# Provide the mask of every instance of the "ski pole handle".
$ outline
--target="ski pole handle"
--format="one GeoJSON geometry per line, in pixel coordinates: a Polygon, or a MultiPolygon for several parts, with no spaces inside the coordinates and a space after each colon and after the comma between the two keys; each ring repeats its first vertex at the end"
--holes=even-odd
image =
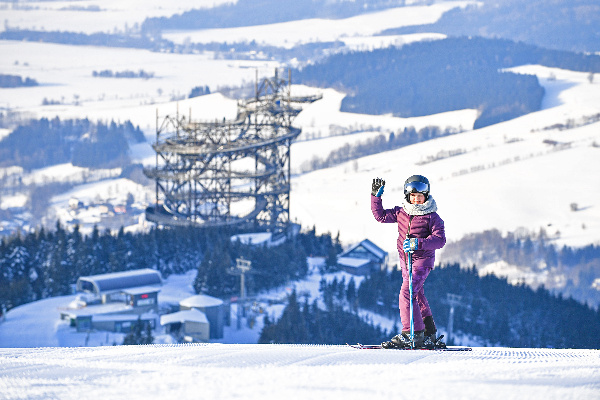
{"type": "Polygon", "coordinates": [[[415,348],[414,335],[414,328],[413,305],[413,298],[412,275],[412,252],[407,253],[408,258],[408,262],[409,284],[410,307],[410,334],[411,348],[415,348]]]}

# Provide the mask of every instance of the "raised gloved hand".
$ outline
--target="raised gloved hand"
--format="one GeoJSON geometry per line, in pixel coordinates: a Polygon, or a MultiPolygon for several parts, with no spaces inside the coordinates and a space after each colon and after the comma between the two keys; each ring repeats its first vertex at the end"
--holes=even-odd
{"type": "Polygon", "coordinates": [[[374,180],[373,178],[372,189],[372,195],[380,198],[384,191],[385,182],[386,181],[380,178],[375,178],[374,180]]]}
{"type": "Polygon", "coordinates": [[[419,242],[418,238],[409,238],[411,239],[406,239],[403,243],[403,249],[405,253],[412,252],[419,249],[419,242]]]}

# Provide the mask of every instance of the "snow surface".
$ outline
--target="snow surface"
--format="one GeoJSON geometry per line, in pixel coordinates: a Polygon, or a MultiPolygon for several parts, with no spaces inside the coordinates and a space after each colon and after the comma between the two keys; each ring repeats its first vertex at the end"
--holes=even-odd
{"type": "Polygon", "coordinates": [[[75,348],[0,349],[0,399],[65,399],[98,398],[158,399],[163,398],[188,399],[389,399],[426,397],[436,399],[598,399],[600,391],[600,350],[575,350],[476,348],[471,352],[444,352],[377,350],[356,350],[344,345],[340,346],[208,344],[204,345],[160,345],[75,348]]]}
{"type": "MultiPolygon", "coordinates": [[[[0,41],[0,72],[36,79],[41,86],[16,88],[7,88],[0,91],[0,105],[9,106],[14,111],[26,111],[39,116],[58,116],[62,119],[90,117],[95,120],[129,120],[145,129],[155,130],[157,103],[165,103],[174,98],[181,99],[186,98],[193,87],[208,85],[213,92],[220,86],[240,84],[245,81],[254,82],[257,68],[262,75],[271,74],[278,64],[270,61],[234,60],[215,60],[212,53],[194,54],[174,54],[135,49],[63,45],[59,44],[11,41],[0,41]],[[136,72],[140,70],[155,74],[151,79],[129,78],[108,78],[94,77],[92,72],[105,70],[120,71],[130,70],[136,72]],[[135,116],[139,113],[147,113],[145,124],[141,125],[135,116]],[[42,106],[43,99],[61,102],[63,104],[42,106]]],[[[193,117],[203,119],[203,106],[195,105],[193,117]]],[[[187,115],[188,107],[181,103],[181,111],[187,115]]],[[[178,103],[174,102],[168,108],[176,111],[178,103]]],[[[190,107],[197,100],[190,99],[190,107]]],[[[218,101],[211,109],[220,105],[218,101]]]]}
{"type": "Polygon", "coordinates": [[[11,131],[10,129],[0,128],[0,140],[7,136],[11,133],[11,131]]]}

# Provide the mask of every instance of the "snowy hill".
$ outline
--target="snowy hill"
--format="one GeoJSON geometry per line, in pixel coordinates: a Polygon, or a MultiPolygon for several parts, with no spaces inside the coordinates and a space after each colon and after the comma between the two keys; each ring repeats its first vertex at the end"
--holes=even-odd
{"type": "Polygon", "coordinates": [[[355,241],[367,236],[393,254],[395,247],[394,234],[395,226],[384,226],[374,223],[370,210],[369,197],[371,180],[378,176],[386,179],[386,189],[383,198],[384,208],[401,204],[403,183],[407,176],[418,173],[427,176],[432,183],[432,193],[438,204],[440,214],[446,223],[446,233],[449,240],[458,240],[467,233],[497,228],[505,232],[524,228],[532,232],[545,228],[559,244],[578,246],[600,242],[600,212],[596,199],[600,199],[599,122],[584,124],[585,117],[597,114],[600,109],[600,89],[586,81],[586,74],[534,66],[515,69],[521,73],[536,73],[547,91],[543,110],[509,121],[482,129],[462,133],[367,157],[335,167],[298,176],[293,182],[292,215],[303,223],[325,232],[340,232],[343,241],[355,241]],[[559,124],[567,124],[569,120],[581,122],[569,130],[545,129],[559,124]],[[581,211],[571,212],[570,203],[579,203],[581,211]],[[546,78],[556,73],[556,81],[546,78]],[[450,156],[453,151],[458,155],[450,156]]]}
{"type": "Polygon", "coordinates": [[[231,3],[231,0],[180,0],[167,4],[159,0],[104,0],[100,2],[92,0],[84,0],[76,3],[57,1],[22,1],[10,7],[5,5],[1,10],[6,22],[3,28],[38,29],[50,31],[55,30],[65,30],[88,33],[122,31],[133,29],[149,17],[171,16],[194,8],[211,7],[226,3],[231,3]]]}
{"type": "MultiPolygon", "coordinates": [[[[323,42],[339,40],[353,47],[360,43],[359,47],[366,48],[378,47],[385,43],[406,43],[417,37],[421,40],[429,38],[440,38],[435,34],[427,34],[419,36],[403,35],[378,38],[376,34],[391,27],[402,27],[416,25],[427,24],[438,20],[444,12],[459,7],[464,7],[475,2],[467,1],[444,1],[428,4],[394,8],[343,19],[311,19],[255,26],[223,29],[189,30],[165,33],[165,37],[177,43],[183,43],[190,40],[195,43],[226,42],[232,43],[248,41],[250,37],[258,43],[291,48],[298,45],[314,42],[323,42]]],[[[410,1],[406,4],[416,3],[410,1]]]]}
{"type": "MultiPolygon", "coordinates": [[[[514,67],[513,72],[537,75],[546,91],[542,110],[504,123],[472,131],[478,110],[463,110],[415,118],[345,113],[338,110],[344,94],[334,90],[293,86],[293,94],[320,93],[324,98],[308,106],[294,121],[304,132],[292,150],[293,185],[290,216],[306,227],[315,225],[319,231],[340,232],[341,240],[347,245],[367,237],[393,255],[395,251],[394,227],[374,224],[367,204],[371,179],[378,175],[387,179],[384,206],[399,205],[402,182],[413,173],[428,175],[450,240],[458,240],[466,234],[496,227],[502,231],[546,229],[556,243],[579,247],[600,242],[598,150],[598,122],[588,122],[600,113],[600,90],[590,74],[535,66],[514,67]],[[464,133],[369,157],[325,170],[302,174],[313,157],[325,158],[331,151],[409,127],[418,129],[428,126],[456,129],[464,133]],[[340,129],[354,134],[333,137],[340,129]],[[560,125],[571,129],[548,128],[560,125]],[[570,211],[575,202],[579,211],[570,211]]],[[[270,60],[230,60],[210,51],[188,54],[150,52],[146,50],[6,41],[0,41],[2,53],[9,55],[0,59],[0,72],[30,77],[40,82],[41,86],[0,90],[0,103],[13,113],[26,117],[89,118],[93,120],[130,120],[143,129],[149,142],[132,147],[132,159],[150,166],[156,161],[151,145],[158,116],[179,112],[201,121],[234,117],[237,102],[218,93],[185,100],[192,87],[208,85],[213,92],[222,86],[252,83],[256,74],[269,77],[282,62],[270,60]],[[94,78],[93,70],[144,70],[155,75],[151,80],[94,78]],[[43,105],[44,98],[61,104],[43,105]]],[[[440,39],[441,35],[378,37],[383,17],[387,28],[435,21],[448,9],[467,6],[470,2],[438,2],[428,5],[411,1],[404,7],[334,21],[306,20],[251,27],[171,33],[194,40],[226,42],[236,37],[263,39],[269,44],[286,46],[305,41],[341,40],[351,49],[399,45],[416,40],[440,39]]],[[[156,2],[103,2],[98,12],[65,9],[63,2],[33,2],[31,8],[7,7],[1,11],[9,18],[8,27],[58,29],[50,24],[58,15],[71,32],[112,31],[130,17],[129,27],[144,16],[171,16],[199,6],[186,1],[165,8],[156,2]],[[85,29],[75,19],[86,21],[85,29]],[[114,17],[110,21],[97,15],[114,17]]],[[[73,215],[67,204],[70,198],[118,203],[131,192],[141,208],[152,201],[153,186],[145,188],[116,176],[120,171],[107,171],[103,182],[81,185],[84,172],[67,165],[23,175],[23,182],[69,180],[76,185],[73,190],[50,199],[49,226],[56,217],[64,223],[78,221],[90,227],[101,218],[96,214],[73,215]]],[[[25,207],[28,197],[20,194],[0,196],[1,209],[25,207]]],[[[214,7],[227,1],[204,1],[200,6],[214,7]]],[[[15,168],[0,170],[0,175],[15,174],[15,168]]],[[[92,0],[84,6],[97,5],[92,0]]]]}
{"type": "MultiPolygon", "coordinates": [[[[541,111],[479,130],[472,130],[478,110],[463,110],[415,118],[398,118],[387,115],[367,115],[340,112],[340,104],[345,94],[331,88],[316,88],[294,85],[293,94],[320,93],[324,98],[306,107],[294,123],[304,131],[292,148],[292,171],[291,218],[306,227],[316,226],[318,232],[339,232],[344,245],[368,238],[396,258],[396,226],[376,224],[368,205],[371,179],[378,176],[387,180],[383,201],[386,208],[400,204],[404,179],[415,172],[428,176],[450,240],[458,240],[467,234],[495,228],[505,232],[546,230],[555,244],[579,247],[600,243],[600,93],[598,79],[591,74],[530,65],[511,69],[519,73],[537,75],[546,92],[541,111]],[[307,173],[306,166],[314,157],[326,157],[331,151],[410,127],[418,129],[429,126],[456,129],[458,134],[359,159],[327,169],[307,173]],[[335,136],[340,130],[351,134],[335,136]]],[[[253,59],[209,51],[187,54],[151,52],[145,50],[9,41],[0,41],[0,72],[36,79],[41,86],[0,90],[0,109],[20,121],[29,118],[89,118],[93,120],[130,120],[143,129],[148,141],[131,148],[134,161],[153,166],[156,157],[150,145],[154,138],[157,115],[181,113],[203,121],[234,117],[237,101],[215,92],[221,88],[253,83],[256,75],[269,77],[276,67],[295,66],[298,60],[253,59]],[[152,79],[108,79],[93,77],[93,70],[143,70],[155,74],[152,79]],[[186,99],[192,87],[208,85],[214,94],[186,99]]],[[[179,43],[254,39],[289,49],[299,44],[338,40],[344,43],[344,50],[369,49],[444,38],[438,32],[415,35],[376,36],[379,30],[435,21],[447,10],[473,2],[439,2],[333,21],[315,19],[252,27],[168,33],[164,36],[179,43]]],[[[170,16],[201,5],[207,7],[230,2],[225,0],[181,1],[167,5],[157,1],[106,1],[101,3],[86,0],[77,3],[80,9],[67,9],[63,1],[25,2],[28,7],[1,6],[0,11],[8,27],[85,32],[125,31],[150,16],[170,16]]],[[[65,223],[99,223],[99,212],[76,215],[69,208],[70,198],[121,202],[130,192],[141,209],[153,201],[153,187],[145,187],[120,176],[120,170],[89,171],[66,164],[25,173],[14,167],[0,169],[0,176],[19,176],[24,184],[54,181],[71,181],[74,189],[50,199],[49,219],[56,218],[65,223]]],[[[25,209],[28,198],[23,192],[0,195],[0,211],[25,209]]],[[[322,356],[345,359],[347,349],[330,348],[322,356]]],[[[529,389],[538,380],[550,382],[550,377],[541,372],[524,383],[529,389]]],[[[579,374],[565,376],[571,385],[588,384],[579,374]]],[[[82,344],[56,341],[56,330],[52,330],[52,346],[73,346],[82,344]]],[[[504,360],[495,353],[487,358],[468,358],[476,365],[487,360],[504,360]]],[[[503,377],[519,358],[510,352],[503,377]]],[[[333,390],[323,381],[323,393],[311,388],[314,397],[333,390]]],[[[110,344],[114,338],[97,337],[93,344],[110,344]]],[[[485,271],[496,272],[511,266],[491,265],[485,271]]],[[[474,388],[489,385],[491,381],[474,379],[474,388]]],[[[377,385],[383,398],[395,394],[377,385]]],[[[423,386],[425,372],[412,377],[423,386]]],[[[272,356],[289,357],[290,348],[272,356]]],[[[193,379],[195,373],[174,369],[193,379]]],[[[347,386],[341,386],[341,392],[353,396],[347,386]]],[[[137,368],[126,363],[117,369],[137,368]]],[[[35,315],[26,322],[35,327],[35,315]]],[[[0,129],[0,139],[9,133],[0,129]]],[[[372,373],[387,373],[374,367],[372,373]]],[[[456,377],[470,380],[467,373],[456,377]]],[[[114,384],[107,380],[106,391],[114,384]]],[[[130,229],[143,229],[142,223],[130,229]]],[[[283,388],[279,396],[290,393],[283,388]]],[[[62,379],[49,373],[50,379],[62,379]]],[[[567,394],[566,385],[559,392],[567,394]]]]}
{"type": "Polygon", "coordinates": [[[372,350],[356,350],[346,346],[268,345],[239,345],[210,344],[206,345],[159,345],[88,348],[0,349],[0,399],[43,398],[78,399],[84,398],[176,399],[318,399],[390,399],[424,397],[439,399],[475,398],[488,399],[571,399],[598,398],[600,383],[597,378],[600,373],[600,350],[578,350],[475,348],[470,352],[451,352],[372,350]]]}

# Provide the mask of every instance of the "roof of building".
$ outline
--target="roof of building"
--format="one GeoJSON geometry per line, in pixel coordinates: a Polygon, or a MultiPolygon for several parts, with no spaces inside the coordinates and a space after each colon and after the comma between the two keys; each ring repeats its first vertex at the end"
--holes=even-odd
{"type": "Polygon", "coordinates": [[[129,295],[136,295],[143,294],[160,292],[161,289],[155,286],[140,286],[142,287],[129,288],[123,289],[122,292],[129,295]]]}
{"type": "Polygon", "coordinates": [[[342,253],[341,252],[340,257],[343,257],[351,253],[359,247],[363,247],[364,249],[377,257],[382,260],[387,256],[387,252],[386,252],[368,239],[364,239],[364,240],[352,246],[342,253]]]}
{"type": "Polygon", "coordinates": [[[160,324],[165,325],[175,323],[183,323],[187,321],[193,322],[204,323],[208,323],[208,319],[204,313],[196,309],[192,309],[190,310],[186,310],[164,315],[160,317],[160,324]]]}
{"type": "Polygon", "coordinates": [[[81,283],[87,282],[92,284],[97,294],[101,293],[112,292],[144,286],[157,286],[162,285],[162,280],[160,272],[152,269],[147,268],[136,270],[80,277],[77,282],[77,286],[78,290],[82,290],[81,283]]]}
{"type": "Polygon", "coordinates": [[[217,298],[206,295],[200,294],[185,299],[180,302],[181,306],[193,308],[199,308],[219,306],[223,304],[223,301],[217,298]]]}
{"type": "Polygon", "coordinates": [[[371,262],[371,260],[367,259],[363,259],[347,257],[338,257],[337,261],[339,265],[342,265],[346,267],[357,268],[363,267],[364,266],[371,262]]]}

